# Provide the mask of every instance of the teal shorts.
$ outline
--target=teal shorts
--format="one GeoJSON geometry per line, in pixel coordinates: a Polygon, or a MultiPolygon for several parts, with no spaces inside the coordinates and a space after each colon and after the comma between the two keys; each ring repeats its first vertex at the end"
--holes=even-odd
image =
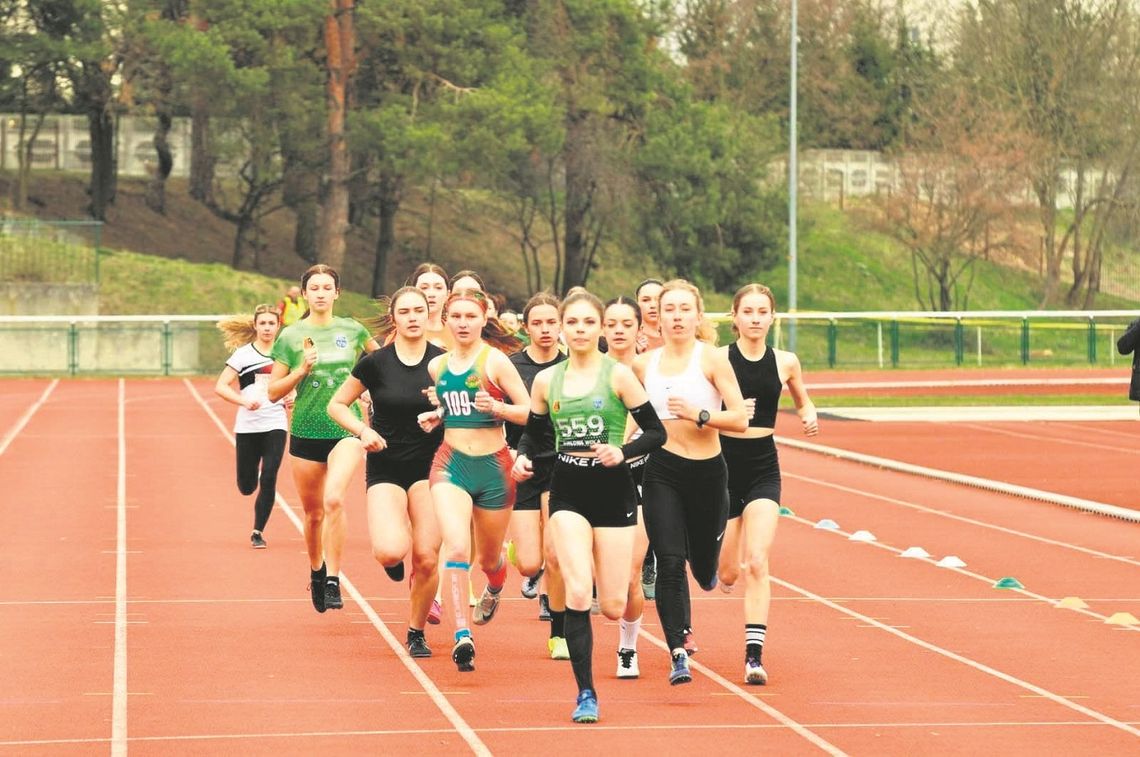
{"type": "Polygon", "coordinates": [[[516,491],[515,483],[510,474],[514,461],[507,446],[492,454],[474,456],[458,451],[444,441],[437,450],[430,470],[429,481],[431,486],[441,483],[449,483],[469,493],[475,507],[487,510],[509,509],[514,506],[516,491]]]}

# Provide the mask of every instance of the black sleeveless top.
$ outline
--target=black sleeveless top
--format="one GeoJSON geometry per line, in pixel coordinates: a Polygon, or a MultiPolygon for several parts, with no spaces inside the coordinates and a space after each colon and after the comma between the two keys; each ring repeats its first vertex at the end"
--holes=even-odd
{"type": "Polygon", "coordinates": [[[414,366],[406,365],[399,359],[394,342],[360,358],[351,374],[360,381],[370,393],[373,405],[371,427],[385,439],[388,445],[383,454],[391,460],[411,460],[431,455],[441,442],[443,434],[442,425],[428,435],[418,426],[417,415],[436,408],[423,394],[423,390],[434,385],[427,366],[433,358],[445,352],[432,343],[427,343],[423,359],[414,366]]]}
{"type": "MultiPolygon", "coordinates": [[[[532,389],[534,380],[539,372],[544,369],[566,360],[567,356],[558,351],[552,361],[545,363],[538,363],[533,360],[525,348],[509,356],[509,360],[515,365],[521,377],[528,392],[532,389]]],[[[507,422],[504,427],[508,446],[513,449],[517,449],[525,427],[507,422]]]]}
{"type": "Polygon", "coordinates": [[[748,427],[774,429],[782,385],[774,352],[771,347],[767,347],[763,356],[758,361],[749,361],[739,350],[738,344],[734,342],[728,347],[728,357],[744,398],[756,398],[755,413],[749,423],[748,427]]]}

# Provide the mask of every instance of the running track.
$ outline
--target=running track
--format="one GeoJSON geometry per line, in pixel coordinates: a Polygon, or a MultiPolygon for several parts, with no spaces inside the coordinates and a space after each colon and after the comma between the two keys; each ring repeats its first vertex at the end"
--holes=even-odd
{"type": "MultiPolygon", "coordinates": [[[[406,601],[370,558],[360,490],[351,493],[345,611],[317,615],[309,605],[303,547],[296,527],[280,503],[267,529],[268,551],[248,549],[250,503],[233,489],[229,406],[213,398],[208,380],[8,380],[0,397],[0,479],[5,482],[4,590],[0,594],[0,751],[12,754],[242,754],[385,753],[576,754],[629,748],[664,753],[1034,754],[1061,749],[1107,754],[1138,753],[1140,739],[1140,627],[1105,623],[1116,612],[1140,616],[1140,526],[784,447],[785,502],[796,514],[782,519],[773,559],[775,597],[765,658],[773,682],[767,688],[740,687],[742,645],[740,597],[693,590],[698,653],[693,685],[670,689],[655,613],[648,604],[639,682],[613,678],[616,626],[595,620],[596,672],[603,720],[594,727],[569,723],[575,687],[567,664],[548,661],[535,603],[518,598],[515,575],[495,623],[476,631],[478,671],[460,675],[450,661],[444,632],[428,627],[436,657],[414,664],[402,654],[406,601]],[[1087,609],[1057,609],[1053,603],[1065,596],[1081,597],[1087,609]],[[1019,578],[1025,591],[992,589],[1003,575],[1019,578]],[[932,562],[951,553],[968,563],[958,571],[932,562]],[[922,546],[932,559],[903,559],[898,552],[922,546]],[[876,534],[872,545],[846,538],[860,528],[876,534]],[[813,527],[823,517],[836,521],[838,532],[813,527]]],[[[975,475],[1029,480],[1042,489],[1074,487],[1075,495],[1136,507],[1120,484],[1100,488],[1102,478],[1130,483],[1140,451],[1137,423],[938,425],[934,431],[824,419],[820,442],[975,475]]],[[[286,462],[281,477],[281,500],[298,510],[286,462]]],[[[778,434],[799,438],[794,417],[782,413],[778,434]]]]}

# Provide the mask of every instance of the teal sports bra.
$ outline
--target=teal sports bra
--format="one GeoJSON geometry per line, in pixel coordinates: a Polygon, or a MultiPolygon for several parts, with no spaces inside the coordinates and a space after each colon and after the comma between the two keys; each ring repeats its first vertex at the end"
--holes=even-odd
{"type": "Polygon", "coordinates": [[[485,344],[472,363],[464,372],[458,374],[451,371],[449,353],[436,384],[437,396],[444,410],[443,423],[445,428],[486,428],[502,426],[503,421],[486,412],[476,410],[474,404],[475,394],[481,390],[485,390],[498,400],[502,401],[504,397],[503,390],[486,380],[485,365],[492,347],[485,344]]]}

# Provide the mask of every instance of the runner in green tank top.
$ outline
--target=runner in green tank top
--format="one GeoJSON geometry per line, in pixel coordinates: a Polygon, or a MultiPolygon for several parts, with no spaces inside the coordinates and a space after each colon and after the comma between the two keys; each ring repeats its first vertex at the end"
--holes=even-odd
{"type": "Polygon", "coordinates": [[[598,601],[603,614],[612,621],[622,617],[631,571],[636,515],[636,495],[626,459],[653,450],[665,442],[664,428],[650,404],[646,392],[630,368],[603,355],[598,347],[603,315],[602,303],[593,295],[584,291],[569,296],[561,306],[562,332],[569,348],[569,360],[539,372],[532,387],[531,410],[513,473],[518,480],[532,476],[531,458],[539,452],[545,429],[553,421],[557,454],[551,485],[549,509],[554,555],[562,574],[566,592],[565,634],[579,695],[571,718],[576,722],[596,722],[599,716],[592,672],[593,639],[590,616],[592,587],[596,580],[598,601]],[[638,440],[623,445],[627,408],[643,432],[638,440]]]}
{"type": "Polygon", "coordinates": [[[339,276],[333,268],[322,264],[311,266],[300,279],[309,315],[283,331],[273,349],[274,364],[267,393],[273,402],[296,389],[290,444],[293,477],[305,513],[304,536],[310,562],[310,586],[312,603],[318,612],[343,607],[339,584],[339,570],[346,530],[343,501],[348,484],[364,454],[361,444],[327,416],[327,405],[348,375],[361,351],[371,352],[379,347],[363,326],[351,319],[334,317],[333,306],[340,293],[339,276]]]}

